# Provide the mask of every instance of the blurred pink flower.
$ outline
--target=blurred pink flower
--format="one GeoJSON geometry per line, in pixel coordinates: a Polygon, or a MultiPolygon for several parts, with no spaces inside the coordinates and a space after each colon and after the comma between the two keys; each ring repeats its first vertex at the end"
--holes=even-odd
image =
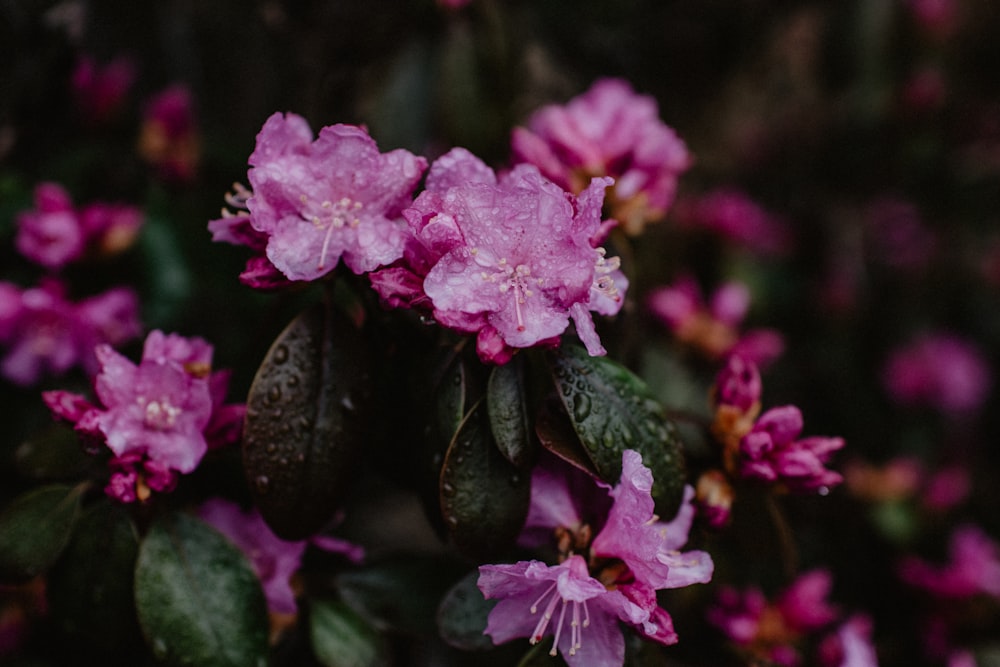
{"type": "Polygon", "coordinates": [[[562,106],[550,105],[536,111],[529,120],[526,128],[514,128],[512,146],[515,162],[535,164],[546,177],[573,193],[579,193],[589,186],[592,176],[611,176],[615,181],[609,197],[613,217],[621,222],[629,235],[640,234],[645,224],[663,218],[674,199],[679,176],[691,166],[692,159],[684,143],[673,130],[660,120],[658,106],[654,98],[635,93],[627,82],[617,79],[600,79],[586,92],[562,106]]]}
{"type": "Polygon", "coordinates": [[[764,209],[741,190],[729,188],[723,188],[706,193],[695,199],[678,202],[675,217],[678,224],[685,227],[704,229],[758,253],[771,255],[786,253],[791,243],[790,232],[785,223],[764,209]]]}
{"type": "Polygon", "coordinates": [[[183,84],[174,84],[154,96],[148,103],[145,110],[138,143],[138,151],[141,157],[155,168],[160,177],[167,181],[190,182],[197,174],[201,157],[201,140],[192,95],[188,87],[183,84]]]}
{"type": "Polygon", "coordinates": [[[896,197],[884,196],[869,204],[865,217],[871,258],[875,261],[899,270],[918,271],[926,267],[934,255],[937,242],[936,238],[923,222],[919,211],[913,203],[896,197]]]}
{"type": "Polygon", "coordinates": [[[986,399],[992,383],[992,377],[988,360],[974,344],[954,334],[933,332],[921,336],[893,351],[882,368],[882,382],[889,395],[897,402],[906,406],[926,406],[951,414],[962,414],[976,411],[986,399]]]}
{"type": "Polygon", "coordinates": [[[900,578],[910,585],[923,590],[938,598],[968,598],[982,593],[1000,599],[1000,546],[978,527],[971,524],[964,524],[955,529],[949,541],[948,561],[937,566],[915,556],[908,556],[901,561],[899,567],[900,578]]]}
{"type": "Polygon", "coordinates": [[[76,104],[85,121],[92,124],[103,124],[112,121],[120,112],[134,83],[136,76],[136,68],[133,61],[125,57],[119,57],[104,65],[99,65],[94,58],[85,55],[80,58],[72,74],[71,83],[76,104]]]}

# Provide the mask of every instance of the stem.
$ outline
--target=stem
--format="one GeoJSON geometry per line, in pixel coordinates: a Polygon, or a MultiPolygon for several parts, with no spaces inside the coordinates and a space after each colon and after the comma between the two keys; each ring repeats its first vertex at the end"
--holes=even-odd
{"type": "Polygon", "coordinates": [[[798,570],[798,550],[794,540],[793,533],[785,515],[773,494],[769,493],[766,498],[766,504],[777,534],[786,578],[791,581],[798,570]]]}

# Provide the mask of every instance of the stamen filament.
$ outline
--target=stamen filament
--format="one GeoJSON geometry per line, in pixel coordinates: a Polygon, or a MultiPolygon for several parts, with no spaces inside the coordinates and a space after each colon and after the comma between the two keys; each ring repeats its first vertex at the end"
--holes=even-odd
{"type": "Polygon", "coordinates": [[[557,649],[562,627],[566,612],[567,605],[567,601],[563,598],[559,618],[556,627],[552,649],[549,652],[551,656],[555,656],[558,652],[557,649]]]}

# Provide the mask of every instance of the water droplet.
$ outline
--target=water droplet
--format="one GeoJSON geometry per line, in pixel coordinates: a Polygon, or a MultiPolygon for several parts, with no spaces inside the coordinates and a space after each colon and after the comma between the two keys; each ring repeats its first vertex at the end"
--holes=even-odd
{"type": "Polygon", "coordinates": [[[356,407],[350,397],[351,396],[346,396],[341,400],[341,404],[344,409],[348,411],[355,411],[356,407]]]}
{"type": "Polygon", "coordinates": [[[456,464],[461,465],[464,461],[464,457],[460,455],[455,458],[455,462],[456,464]]]}
{"type": "Polygon", "coordinates": [[[281,400],[282,394],[280,386],[274,384],[268,391],[268,400],[272,402],[277,402],[281,400]]]}
{"type": "Polygon", "coordinates": [[[265,494],[269,492],[270,488],[270,479],[265,475],[259,475],[254,479],[255,487],[256,491],[260,494],[265,494]]]}
{"type": "Polygon", "coordinates": [[[574,418],[578,421],[583,421],[591,414],[591,400],[588,394],[584,393],[578,393],[574,396],[573,405],[573,412],[574,418]]]}
{"type": "Polygon", "coordinates": [[[279,465],[284,467],[288,465],[288,459],[284,457],[281,457],[278,462],[279,465]]]}
{"type": "Polygon", "coordinates": [[[513,486],[518,486],[521,482],[521,476],[515,473],[511,475],[509,479],[509,483],[513,486]]]}
{"type": "Polygon", "coordinates": [[[305,454],[300,452],[295,457],[296,462],[300,463],[304,463],[305,461],[305,454]]]}
{"type": "Polygon", "coordinates": [[[615,443],[615,439],[612,433],[606,432],[604,435],[602,443],[605,448],[612,448],[615,443]]]}
{"type": "Polygon", "coordinates": [[[451,484],[446,482],[442,485],[441,490],[442,495],[446,497],[452,497],[455,495],[456,491],[455,487],[451,484]]]}
{"type": "Polygon", "coordinates": [[[276,453],[278,448],[276,444],[272,442],[273,443],[269,443],[266,447],[266,453],[272,455],[276,453]]]}
{"type": "Polygon", "coordinates": [[[453,515],[449,515],[446,520],[448,524],[451,528],[457,528],[459,523],[458,518],[453,515]]]}
{"type": "Polygon", "coordinates": [[[160,660],[165,659],[168,655],[168,646],[165,640],[161,638],[155,638],[152,643],[152,649],[155,657],[160,660]]]}
{"type": "Polygon", "coordinates": [[[283,413],[281,409],[277,408],[272,411],[272,417],[275,419],[279,419],[282,417],[283,413]]]}
{"type": "Polygon", "coordinates": [[[292,375],[287,379],[286,383],[288,387],[293,388],[298,386],[300,382],[298,375],[292,375]]]}
{"type": "Polygon", "coordinates": [[[274,363],[281,364],[286,362],[289,356],[288,352],[288,348],[284,345],[280,345],[276,347],[272,356],[274,363]]]}

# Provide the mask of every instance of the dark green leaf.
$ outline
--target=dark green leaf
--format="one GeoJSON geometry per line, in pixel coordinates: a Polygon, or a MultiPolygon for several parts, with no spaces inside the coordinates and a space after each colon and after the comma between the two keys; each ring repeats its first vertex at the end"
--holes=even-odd
{"type": "Polygon", "coordinates": [[[600,477],[583,446],[561,404],[557,398],[553,398],[544,402],[536,418],[535,429],[540,442],[548,450],[565,461],[596,478],[600,477]]]}
{"type": "Polygon", "coordinates": [[[377,627],[419,636],[428,636],[436,633],[435,614],[441,598],[457,578],[454,563],[438,557],[422,556],[407,556],[372,564],[362,569],[343,572],[336,578],[336,585],[342,599],[377,627]]]}
{"type": "Polygon", "coordinates": [[[310,638],[315,655],[325,667],[377,667],[389,664],[389,652],[386,640],[363,618],[342,602],[331,600],[316,600],[310,606],[310,638]]]}
{"type": "Polygon", "coordinates": [[[52,424],[22,443],[15,452],[15,462],[19,473],[29,478],[55,480],[79,479],[92,461],[82,450],[77,433],[64,424],[52,424]]]}
{"type": "Polygon", "coordinates": [[[366,442],[366,414],[371,395],[364,345],[358,330],[338,311],[318,305],[300,314],[276,339],[259,368],[248,395],[243,450],[245,472],[256,503],[265,520],[277,535],[288,540],[302,539],[316,533],[329,521],[355,472],[353,468],[366,442]]]}
{"type": "Polygon", "coordinates": [[[494,557],[514,542],[527,514],[530,497],[530,476],[521,472],[502,456],[493,441],[484,405],[480,401],[468,414],[446,453],[440,479],[440,497],[442,514],[456,546],[465,553],[475,558],[494,557]]]}
{"type": "Polygon", "coordinates": [[[489,378],[487,392],[487,405],[491,431],[500,451],[512,464],[521,469],[529,468],[537,453],[534,447],[535,441],[531,438],[526,391],[523,370],[523,355],[516,355],[509,363],[494,368],[489,378]]]}
{"type": "Polygon", "coordinates": [[[654,480],[652,494],[661,517],[674,516],[682,498],[685,475],[683,455],[674,425],[665,416],[662,406],[655,400],[642,380],[621,365],[605,357],[592,357],[580,346],[565,346],[549,356],[556,388],[566,413],[588,456],[601,477],[609,483],[616,484],[620,478],[622,453],[626,448],[640,452],[644,464],[651,469],[654,480]]]}
{"type": "Polygon", "coordinates": [[[266,605],[260,584],[243,553],[219,533],[198,519],[182,514],[171,514],[155,522],[141,544],[135,572],[135,598],[139,620],[147,642],[158,659],[172,665],[193,665],[197,667],[262,667],[267,664],[268,644],[268,619],[266,605]]]}
{"type": "Polygon", "coordinates": [[[125,655],[143,645],[136,617],[132,576],[127,576],[134,571],[138,548],[137,536],[125,509],[103,499],[81,515],[73,538],[62,556],[49,573],[47,591],[52,614],[64,632],[81,645],[89,645],[107,658],[113,656],[125,662],[125,655]]]}
{"type": "Polygon", "coordinates": [[[443,441],[445,448],[450,442],[460,425],[466,409],[468,376],[466,366],[462,357],[449,349],[443,365],[435,369],[435,376],[438,380],[435,384],[434,398],[437,434],[439,440],[443,441]]]}
{"type": "Polygon", "coordinates": [[[85,485],[73,487],[66,485],[50,485],[36,489],[13,500],[0,516],[0,578],[7,580],[28,579],[45,571],[54,563],[70,540],[74,524],[78,516],[85,485]]]}
{"type": "Polygon", "coordinates": [[[494,647],[492,639],[483,633],[487,623],[489,613],[496,604],[498,600],[486,600],[477,586],[479,575],[478,569],[472,571],[456,583],[444,596],[437,611],[437,624],[439,633],[443,640],[452,646],[464,650],[488,650],[494,647]]]}

